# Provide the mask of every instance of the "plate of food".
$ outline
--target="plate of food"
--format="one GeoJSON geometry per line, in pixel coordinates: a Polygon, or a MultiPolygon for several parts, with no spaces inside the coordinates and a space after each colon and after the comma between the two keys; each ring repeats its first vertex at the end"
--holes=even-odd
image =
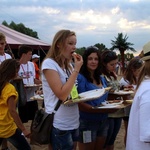
{"type": "Polygon", "coordinates": [[[103,106],[112,106],[119,105],[123,103],[123,100],[111,100],[103,102],[100,104],[103,106]]]}
{"type": "Polygon", "coordinates": [[[24,87],[38,87],[42,86],[42,84],[25,84],[24,87]]]}
{"type": "Polygon", "coordinates": [[[44,96],[42,95],[36,95],[30,98],[32,100],[44,100],[44,96]]]}
{"type": "Polygon", "coordinates": [[[105,90],[108,91],[113,87],[106,87],[105,90]]]}
{"type": "Polygon", "coordinates": [[[102,96],[103,96],[104,92],[105,94],[105,89],[104,88],[102,89],[98,89],[92,90],[85,92],[79,94],[78,98],[67,100],[63,103],[65,104],[77,103],[82,102],[96,99],[102,96]]]}
{"type": "Polygon", "coordinates": [[[120,90],[118,91],[116,90],[112,93],[114,94],[121,95],[134,94],[134,91],[130,90],[131,91],[120,90]]]}
{"type": "Polygon", "coordinates": [[[125,108],[131,105],[132,104],[126,103],[125,104],[123,100],[111,100],[113,101],[109,101],[109,103],[107,102],[103,103],[99,106],[93,107],[93,109],[120,109],[125,108]]]}
{"type": "Polygon", "coordinates": [[[98,109],[105,109],[116,108],[120,105],[102,105],[98,107],[95,108],[98,109]]]}
{"type": "Polygon", "coordinates": [[[133,100],[125,100],[125,103],[132,104],[133,102],[133,100]]]}

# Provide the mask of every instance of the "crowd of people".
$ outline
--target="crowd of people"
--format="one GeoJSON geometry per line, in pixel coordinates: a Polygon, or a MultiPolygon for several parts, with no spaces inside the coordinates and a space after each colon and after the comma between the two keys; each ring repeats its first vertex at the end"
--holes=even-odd
{"type": "Polygon", "coordinates": [[[76,34],[74,31],[66,30],[60,30],[55,34],[50,48],[46,56],[39,67],[37,63],[41,57],[32,53],[33,51],[31,47],[27,45],[20,45],[18,48],[19,61],[12,56],[5,52],[6,38],[4,34],[0,32],[0,145],[3,150],[9,150],[7,141],[11,142],[18,150],[30,150],[31,148],[26,138],[30,138],[30,131],[26,130],[24,123],[34,119],[35,114],[38,109],[38,102],[30,99],[31,97],[35,95],[38,89],[38,86],[31,87],[26,85],[42,85],[42,92],[44,96],[43,106],[45,111],[50,114],[54,111],[55,106],[60,99],[62,102],[59,108],[55,113],[53,123],[52,131],[50,135],[51,142],[48,146],[48,150],[76,150],[78,145],[78,150],[115,150],[114,145],[116,138],[121,126],[122,121],[124,121],[125,128],[124,143],[127,150],[149,150],[150,148],[149,118],[148,111],[150,103],[149,101],[150,91],[150,42],[144,46],[141,55],[130,60],[120,81],[118,80],[117,71],[118,57],[114,51],[106,50],[100,53],[97,47],[93,46],[87,47],[82,56],[75,53],[77,40],[76,34]],[[77,91],[78,94],[98,89],[103,89],[108,87],[112,88],[108,91],[107,91],[99,98],[83,102],[64,105],[65,101],[73,98],[74,91],[77,91]],[[100,106],[104,101],[124,100],[133,99],[133,104],[125,108],[111,109],[93,109],[93,107],[100,106]],[[119,95],[113,93],[116,91],[123,90],[128,89],[134,91],[134,94],[119,95]],[[20,94],[22,88],[26,102],[21,104],[22,98],[20,94]],[[18,88],[15,87],[15,83],[20,84],[18,88]],[[23,82],[23,86],[20,85],[23,82]]]}

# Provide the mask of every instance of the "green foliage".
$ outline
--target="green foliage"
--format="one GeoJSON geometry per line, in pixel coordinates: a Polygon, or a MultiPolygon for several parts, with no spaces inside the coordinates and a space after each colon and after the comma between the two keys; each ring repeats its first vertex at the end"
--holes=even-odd
{"type": "Polygon", "coordinates": [[[84,51],[85,51],[86,47],[80,47],[82,48],[78,48],[76,49],[76,53],[77,53],[81,55],[83,55],[84,51]]]}
{"type": "Polygon", "coordinates": [[[108,50],[105,45],[101,43],[101,44],[98,43],[93,46],[95,46],[101,51],[108,50]]]}
{"type": "Polygon", "coordinates": [[[14,30],[19,32],[30,36],[35,38],[39,39],[37,32],[32,30],[32,29],[25,27],[26,26],[22,23],[17,24],[14,22],[13,21],[9,24],[5,21],[3,21],[2,24],[14,30]]]}
{"type": "MultiPolygon", "coordinates": [[[[128,37],[127,35],[123,36],[123,33],[118,33],[118,37],[115,37],[115,40],[111,40],[112,47],[109,49],[114,50],[119,50],[120,51],[122,64],[124,64],[125,57],[125,56],[124,52],[127,50],[132,50],[130,51],[136,52],[136,50],[132,47],[131,46],[135,44],[128,42],[127,43],[128,37]]],[[[124,70],[124,65],[123,66],[123,72],[124,70]]]]}
{"type": "MultiPolygon", "coordinates": [[[[93,45],[99,49],[99,52],[101,52],[105,50],[108,50],[105,45],[101,43],[102,44],[96,43],[98,44],[93,45]]],[[[86,49],[86,47],[80,47],[82,48],[77,48],[76,51],[78,54],[83,55],[83,54],[86,49]]]]}
{"type": "Polygon", "coordinates": [[[2,24],[8,27],[9,26],[6,21],[3,21],[2,24]]]}
{"type": "Polygon", "coordinates": [[[132,47],[131,46],[135,44],[128,42],[127,43],[128,37],[126,34],[123,38],[123,33],[118,33],[118,37],[115,37],[115,40],[111,40],[112,47],[109,49],[113,50],[117,49],[118,50],[121,52],[122,51],[130,50],[134,52],[136,52],[136,50],[132,47]]]}

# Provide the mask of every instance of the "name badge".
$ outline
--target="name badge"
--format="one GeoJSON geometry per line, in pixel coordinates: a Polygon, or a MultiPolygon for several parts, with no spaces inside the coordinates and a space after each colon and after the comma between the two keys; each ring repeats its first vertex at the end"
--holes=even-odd
{"type": "Polygon", "coordinates": [[[72,99],[75,99],[79,97],[77,89],[78,88],[74,85],[71,91],[71,95],[70,93],[72,99]]]}

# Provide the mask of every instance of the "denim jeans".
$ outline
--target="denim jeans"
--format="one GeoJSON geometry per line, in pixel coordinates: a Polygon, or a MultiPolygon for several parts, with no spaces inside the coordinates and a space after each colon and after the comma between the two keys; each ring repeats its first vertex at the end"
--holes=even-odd
{"type": "Polygon", "coordinates": [[[74,144],[74,142],[76,142],[78,138],[79,131],[78,129],[70,130],[60,130],[56,128],[53,127],[51,136],[52,140],[51,138],[53,150],[73,150],[74,144]]]}
{"type": "MultiPolygon", "coordinates": [[[[8,138],[6,139],[11,143],[12,143],[13,146],[17,148],[17,150],[31,150],[31,148],[27,141],[23,135],[21,135],[21,131],[18,129],[17,128],[15,134],[8,138]]],[[[0,140],[1,142],[1,138],[0,140]]]]}
{"type": "Polygon", "coordinates": [[[121,126],[122,118],[110,118],[108,119],[109,121],[109,126],[108,133],[106,141],[106,145],[113,145],[116,139],[116,138],[121,126]]]}

